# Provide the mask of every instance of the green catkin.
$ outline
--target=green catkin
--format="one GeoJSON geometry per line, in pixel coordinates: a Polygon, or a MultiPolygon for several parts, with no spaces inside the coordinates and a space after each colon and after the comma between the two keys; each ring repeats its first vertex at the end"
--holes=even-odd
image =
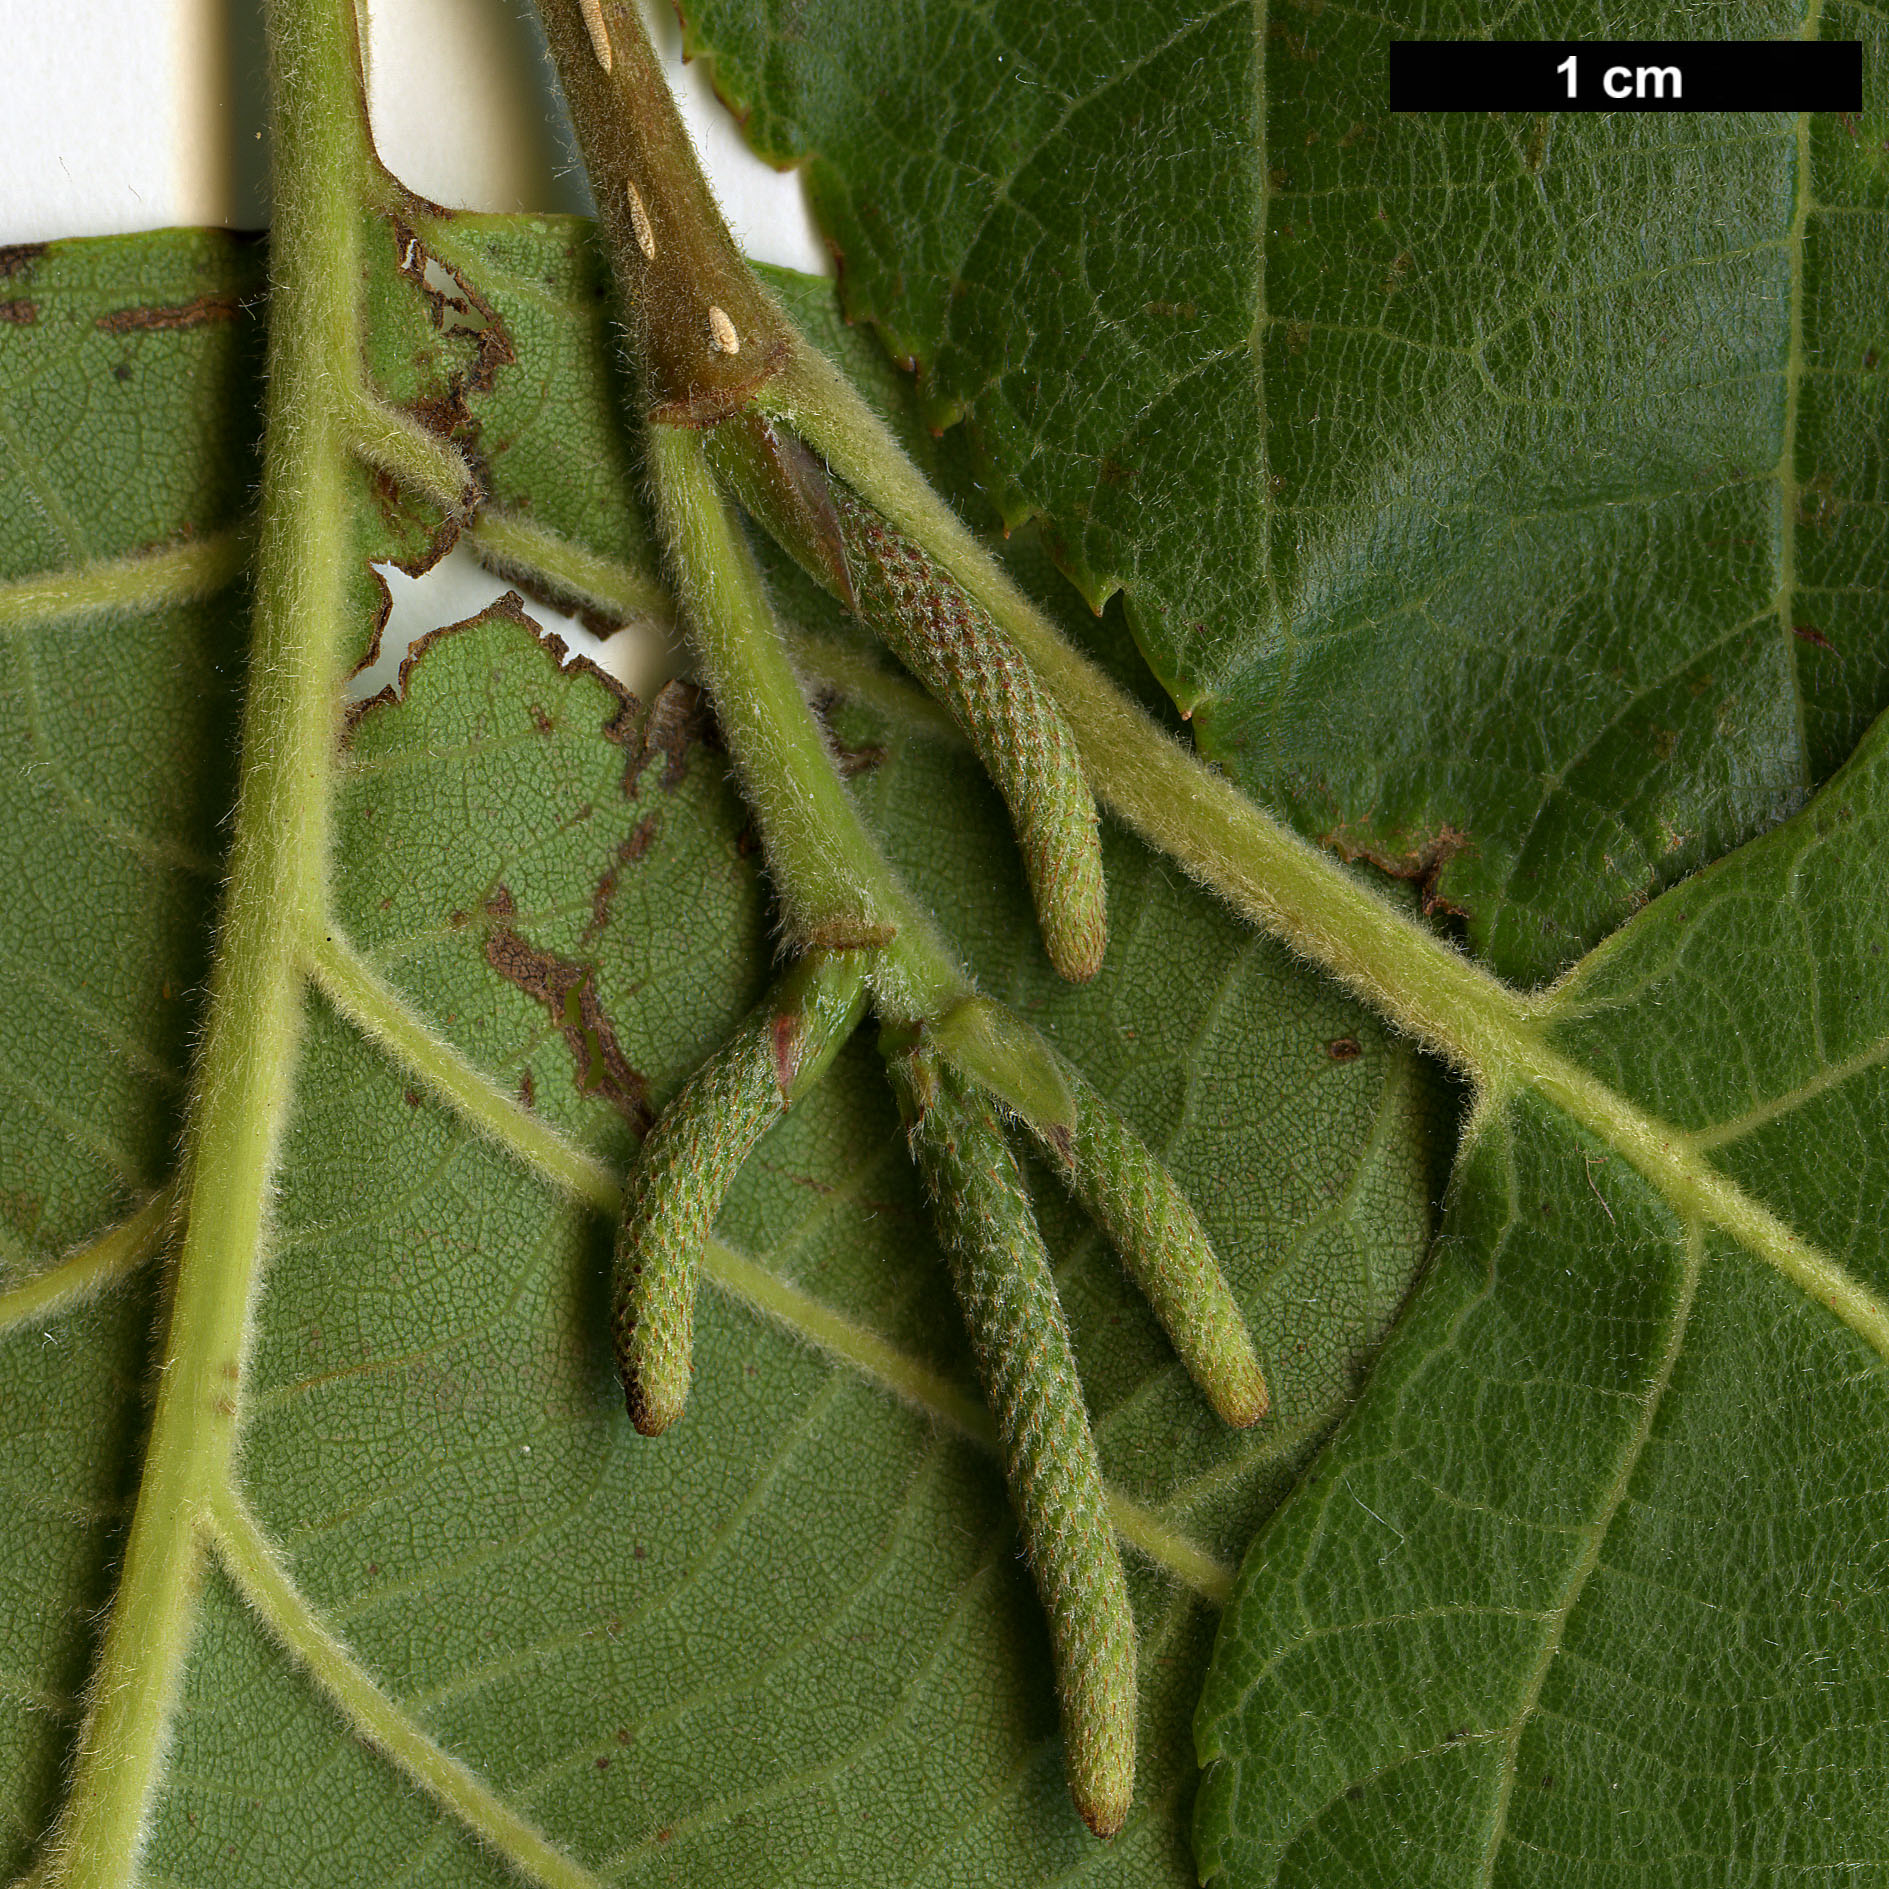
{"type": "Polygon", "coordinates": [[[817,456],[789,430],[756,413],[727,418],[707,435],[709,461],[748,512],[817,580],[865,622],[957,720],[1010,809],[1048,956],[1060,974],[1077,982],[1096,975],[1106,950],[1107,916],[1096,809],[1067,720],[1014,642],[927,553],[831,476],[817,456]]]}
{"type": "Polygon", "coordinates": [[[890,1058],[915,1160],[925,1179],[958,1299],[963,1307],[983,1392],[998,1421],[1009,1489],[1050,1631],[1062,1711],[1067,1777],[1077,1809],[1093,1830],[1106,1837],[1120,1828],[1133,1798],[1136,1737],[1136,1634],[1124,1574],[1067,1328],[1019,1168],[996,1117],[982,1095],[950,1068],[913,1054],[890,1058]]]}
{"type": "Polygon", "coordinates": [[[681,1416],[688,1397],[692,1367],[693,1313],[701,1253],[729,1188],[761,1136],[825,1069],[863,1012],[864,964],[859,953],[842,953],[805,960],[701,1067],[655,1123],[631,1177],[615,1250],[611,1334],[630,1419],[643,1435],[659,1435],[681,1416]]]}
{"type": "Polygon", "coordinates": [[[1224,1421],[1247,1428],[1265,1414],[1270,1400],[1247,1325],[1198,1218],[1170,1172],[1105,1098],[1033,1028],[999,1004],[973,995],[927,1029],[927,1048],[1028,1127],[1060,1168],[1068,1185],[1116,1247],[1131,1277],[1149,1301],[1184,1365],[1224,1421]]]}
{"type": "Polygon", "coordinates": [[[772,1007],[763,1005],[698,1071],[653,1127],[631,1179],[615,1252],[612,1335],[629,1417],[643,1435],[659,1435],[683,1414],[692,1370],[693,1314],[701,1252],[727,1190],[760,1137],[784,1111],[784,1100],[774,1072],[772,1007]]]}
{"type": "Polygon", "coordinates": [[[1100,970],[1107,943],[1107,911],[1096,807],[1067,721],[1013,640],[924,551],[836,481],[831,490],[859,609],[874,632],[959,722],[1011,812],[1047,953],[1059,974],[1083,982],[1100,970]]]}
{"type": "Polygon", "coordinates": [[[1088,1213],[1105,1231],[1169,1337],[1179,1359],[1222,1418],[1234,1427],[1248,1427],[1264,1416],[1270,1404],[1267,1387],[1246,1321],[1196,1214],[1165,1165],[1139,1139],[1123,1117],[1071,1066],[1064,1062],[1062,1071],[1075,1101],[1074,1130],[1039,1137],[1088,1213]]]}

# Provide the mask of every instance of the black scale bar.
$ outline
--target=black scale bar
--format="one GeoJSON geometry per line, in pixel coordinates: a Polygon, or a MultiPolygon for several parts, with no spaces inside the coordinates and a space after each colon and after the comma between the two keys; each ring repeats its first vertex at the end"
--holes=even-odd
{"type": "Polygon", "coordinates": [[[1389,109],[1402,112],[1861,112],[1864,96],[1861,42],[1786,41],[1606,42],[1394,41],[1389,48],[1389,109]]]}

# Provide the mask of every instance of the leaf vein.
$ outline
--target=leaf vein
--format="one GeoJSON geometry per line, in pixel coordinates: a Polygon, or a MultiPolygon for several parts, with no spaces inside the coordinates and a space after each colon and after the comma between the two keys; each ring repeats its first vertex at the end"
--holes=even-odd
{"type": "Polygon", "coordinates": [[[507,1805],[483,1780],[426,1734],[377,1683],[318,1618],[235,1493],[225,1487],[213,1496],[206,1523],[220,1561],[236,1587],[288,1654],[361,1737],[463,1823],[469,1831],[542,1889],[597,1889],[598,1878],[550,1842],[543,1833],[507,1805]]]}
{"type": "Polygon", "coordinates": [[[1680,1354],[1705,1259],[1702,1229],[1695,1223],[1686,1229],[1679,1289],[1655,1373],[1645,1397],[1640,1421],[1626,1440],[1610,1486],[1601,1493],[1596,1517],[1586,1528],[1590,1538],[1569,1568],[1563,1594],[1547,1615],[1547,1627],[1504,1741],[1504,1752],[1478,1879],[1483,1889],[1491,1889],[1506,1830],[1522,1736],[1536,1712],[1549,1673],[1561,1651],[1569,1621],[1601,1559],[1606,1540],[1646,1448],[1680,1354]]]}

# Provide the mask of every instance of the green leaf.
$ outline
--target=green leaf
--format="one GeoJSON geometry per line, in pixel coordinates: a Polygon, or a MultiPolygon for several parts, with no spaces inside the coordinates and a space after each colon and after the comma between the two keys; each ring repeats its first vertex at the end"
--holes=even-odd
{"type": "MultiPolygon", "coordinates": [[[[1493,25],[1480,5],[1175,9],[1143,0],[964,8],[936,0],[863,10],[848,0],[697,0],[689,38],[766,157],[803,162],[814,204],[838,252],[845,306],[913,364],[933,424],[965,416],[1005,519],[1041,513],[1067,567],[1096,605],[1121,586],[1135,636],[1210,755],[1313,838],[1419,882],[1501,974],[1530,983],[1559,971],[1660,889],[1798,807],[1889,700],[1889,555],[1881,530],[1883,175],[1880,100],[1858,118],[1398,115],[1385,109],[1385,48],[1394,37],[1688,38],[1702,29],[1683,0],[1525,7],[1493,25]]],[[[1879,12],[1843,1],[1746,0],[1738,35],[1861,38],[1872,75],[1889,49],[1879,12]]]]}
{"type": "MultiPolygon", "coordinates": [[[[1016,604],[1103,800],[1170,856],[1109,830],[1113,947],[1098,983],[1071,991],[1045,969],[999,807],[943,719],[764,547],[762,557],[862,809],[991,993],[1032,1019],[1171,1161],[1218,1244],[1274,1381],[1274,1417],[1244,1436],[1217,1425],[1056,1180],[1032,1173],[1128,1557],[1142,1651],[1139,1795],[1122,1837],[1098,1848],[1067,1803],[1044,1630],[888,1095],[865,1043],[762,1144],[708,1250],[689,1418],[657,1444],[629,1433],[604,1343],[610,1222],[639,1131],[767,982],[778,921],[701,704],[683,689],[635,706],[588,668],[556,666],[512,603],[433,638],[359,717],[312,820],[296,784],[329,780],[321,595],[345,591],[340,641],[365,654],[385,608],[374,561],[425,568],[454,538],[599,622],[660,615],[596,261],[578,224],[440,216],[361,164],[362,215],[346,195],[342,12],[279,0],[286,107],[270,399],[298,387],[337,437],[271,423],[244,785],[229,815],[261,258],[192,233],[0,255],[0,504],[10,1027],[0,1038],[0,1475],[25,1519],[0,1550],[0,1862],[51,1880],[236,1883],[953,1880],[1587,1882],[1653,1867],[1675,1884],[1873,1865],[1882,1834],[1883,1103],[1881,600],[1882,119],[1448,122],[1382,114],[1375,75],[1390,32],[1485,29],[1466,11],[1369,18],[1312,5],[1181,18],[1136,4],[1066,10],[705,6],[696,33],[776,154],[809,152],[849,303],[918,364],[921,417],[967,421],[914,456],[965,511],[1038,516],[1005,563],[1052,610],[1039,537],[1109,614],[1084,630],[1131,691],[1137,638],[1204,749],[1302,827],[1460,907],[1484,961],[1525,982],[1588,955],[1539,997],[1503,985],[1129,714],[1016,604]],[[1415,1297],[1449,1097],[1418,1042],[1473,1085],[1441,1243],[1415,1297]],[[182,1212],[167,1171],[213,1109],[228,1131],[182,1212]],[[63,1796],[107,1836],[48,1852],[63,1796]],[[211,952],[224,831],[237,852],[211,952]]],[[[910,437],[913,390],[801,283],[787,298],[910,437]]],[[[1881,37],[1860,8],[1752,4],[1749,29],[1881,37]]],[[[1503,30],[1683,33],[1686,10],[1640,3],[1503,30]]]]}
{"type": "MultiPolygon", "coordinates": [[[[1882,1440],[1889,1411],[1881,1356],[1796,1286],[1663,1197],[1609,1147],[1533,1097],[1488,1110],[1460,1155],[1434,1272],[1338,1441],[1256,1545],[1226,1618],[1198,1729],[1209,1771],[1196,1822],[1198,1860],[1209,1881],[1604,1882],[1649,1866],[1676,1883],[1749,1867],[1772,1879],[1871,1869],[1889,1833],[1882,1726],[1889,1717],[1882,1440]]],[[[1889,1121],[1889,1010],[1881,968],[1889,834],[1889,723],[1879,722],[1853,760],[1797,818],[1665,895],[1588,960],[1557,1001],[1552,1038],[1879,1292],[1889,1280],[1881,1200],[1889,1121]]]]}
{"type": "Polygon", "coordinates": [[[952,8],[909,0],[890,29],[828,8],[700,0],[691,39],[766,155],[800,161],[841,256],[844,303],[912,364],[932,419],[962,419],[1005,518],[1040,517],[1067,570],[1097,604],[1119,585],[1133,631],[1206,751],[1321,844],[1417,881],[1499,973],[1528,985],[1581,962],[1539,1001],[1503,996],[1486,1040],[1477,986],[1455,981],[1435,1037],[1482,1079],[1431,1273],[1332,1449],[1259,1535],[1224,1624],[1196,1730],[1206,1763],[1195,1855],[1208,1878],[1231,1883],[1680,1881],[1871,1868],[1882,1849],[1884,1292],[1880,758],[1889,681],[1882,504],[1884,209],[1880,16],[1848,5],[1742,7],[1737,34],[1862,39],[1871,92],[1862,117],[1399,118],[1383,110],[1384,46],[1394,36],[1696,37],[1695,10],[1643,3],[1488,18],[1475,8],[1243,10],[952,8]]]}
{"type": "MultiPolygon", "coordinates": [[[[1045,1171],[1032,1174],[1128,1546],[1144,1689],[1138,1804],[1104,1849],[1078,1823],[1063,1772],[1041,1619],[891,1097],[867,1043],[763,1142],[717,1228],[689,1413],[671,1436],[630,1431],[610,1365],[606,1281],[615,1183],[639,1132],[770,976],[770,910],[745,815],[686,690],[644,708],[582,665],[560,668],[511,605],[430,639],[351,724],[335,807],[328,943],[318,952],[254,1349],[231,1401],[241,1407],[240,1506],[222,1509],[153,1809],[145,1879],[180,1884],[953,1878],[1045,1882],[1079,1866],[1101,1880],[1191,1881],[1187,1829],[1195,1776],[1189,1729],[1216,1611],[1252,1527],[1298,1475],[1390,1322],[1429,1239],[1433,1145],[1448,1115],[1417,1053],[1118,831],[1107,839],[1116,942],[1107,971],[1075,992],[1052,978],[1037,943],[1002,810],[940,718],[854,646],[836,668],[825,711],[893,855],[974,959],[984,989],[1026,1014],[1162,1148],[1218,1243],[1268,1361],[1276,1415],[1249,1433],[1223,1428],[1182,1373],[1115,1260],[1045,1171]]],[[[10,911],[7,1027],[0,1032],[0,1475],[21,1519],[0,1545],[0,1869],[29,1867],[55,1813],[136,1492],[146,1383],[165,1349],[154,1270],[66,1257],[166,1183],[229,793],[240,594],[188,601],[191,546],[224,543],[252,445],[256,318],[144,325],[137,371],[193,392],[195,424],[130,429],[116,484],[150,503],[141,561],[92,564],[135,546],[81,528],[43,549],[21,539],[6,628],[6,831],[31,892],[10,911]]],[[[383,394],[415,406],[488,467],[505,519],[619,580],[643,544],[583,227],[564,221],[371,224],[369,355],[383,394]],[[459,309],[420,294],[428,256],[459,275],[459,309]]],[[[30,263],[17,288],[43,311],[0,334],[1,494],[14,519],[79,506],[96,456],[66,451],[69,422],[119,386],[100,310],[176,306],[207,271],[215,291],[251,296],[255,254],[188,234],[56,246],[30,263]]],[[[439,514],[365,475],[357,482],[355,599],[363,648],[377,619],[369,557],[423,564],[445,546],[439,514]]]]}
{"type": "Polygon", "coordinates": [[[110,1554],[134,1480],[157,1302],[147,1276],[61,1320],[31,1321],[47,1262],[148,1203],[170,1176],[233,776],[234,700],[245,644],[232,531],[253,475],[257,329],[237,308],[259,283],[258,255],[217,235],[179,233],[14,257],[6,288],[33,315],[0,331],[0,572],[0,710],[5,726],[4,844],[14,886],[4,932],[0,1019],[0,1321],[9,1326],[0,1378],[0,1460],[11,1522],[0,1537],[0,1867],[10,1875],[31,1855],[59,1789],[98,1612],[111,1601],[110,1554]]]}

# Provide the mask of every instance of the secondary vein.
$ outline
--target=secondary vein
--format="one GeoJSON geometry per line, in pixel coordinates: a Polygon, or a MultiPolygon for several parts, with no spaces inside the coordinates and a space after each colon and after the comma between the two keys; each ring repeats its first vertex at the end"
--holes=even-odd
{"type": "Polygon", "coordinates": [[[530,1882],[544,1889],[602,1889],[599,1879],[557,1847],[531,1821],[518,1814],[466,1766],[437,1743],[374,1680],[316,1614],[239,1498],[227,1487],[216,1494],[204,1523],[226,1573],[262,1621],[362,1738],[380,1752],[530,1882]]]}
{"type": "Polygon", "coordinates": [[[160,1190],[127,1219],[0,1296],[0,1335],[18,1326],[54,1318],[93,1298],[140,1267],[156,1252],[176,1202],[175,1182],[160,1190]]]}
{"type": "Polygon", "coordinates": [[[1603,1493],[1582,1548],[1569,1570],[1562,1597],[1547,1615],[1546,1628],[1513,1719],[1504,1736],[1504,1753],[1487,1837],[1477,1879],[1481,1889],[1492,1885],[1506,1829],[1521,1740],[1539,1705],[1541,1694],[1564,1640],[1567,1625],[1601,1559],[1605,1541],[1643,1455],[1681,1350],[1704,1261],[1703,1242],[1696,1222],[1687,1228],[1680,1290],[1653,1380],[1643,1397],[1640,1418],[1626,1440],[1610,1486],[1603,1493]]]}
{"type": "Polygon", "coordinates": [[[248,533],[231,529],[157,550],[36,575],[0,584],[0,632],[23,631],[77,618],[113,612],[143,612],[216,595],[237,580],[251,548],[248,533]]]}

